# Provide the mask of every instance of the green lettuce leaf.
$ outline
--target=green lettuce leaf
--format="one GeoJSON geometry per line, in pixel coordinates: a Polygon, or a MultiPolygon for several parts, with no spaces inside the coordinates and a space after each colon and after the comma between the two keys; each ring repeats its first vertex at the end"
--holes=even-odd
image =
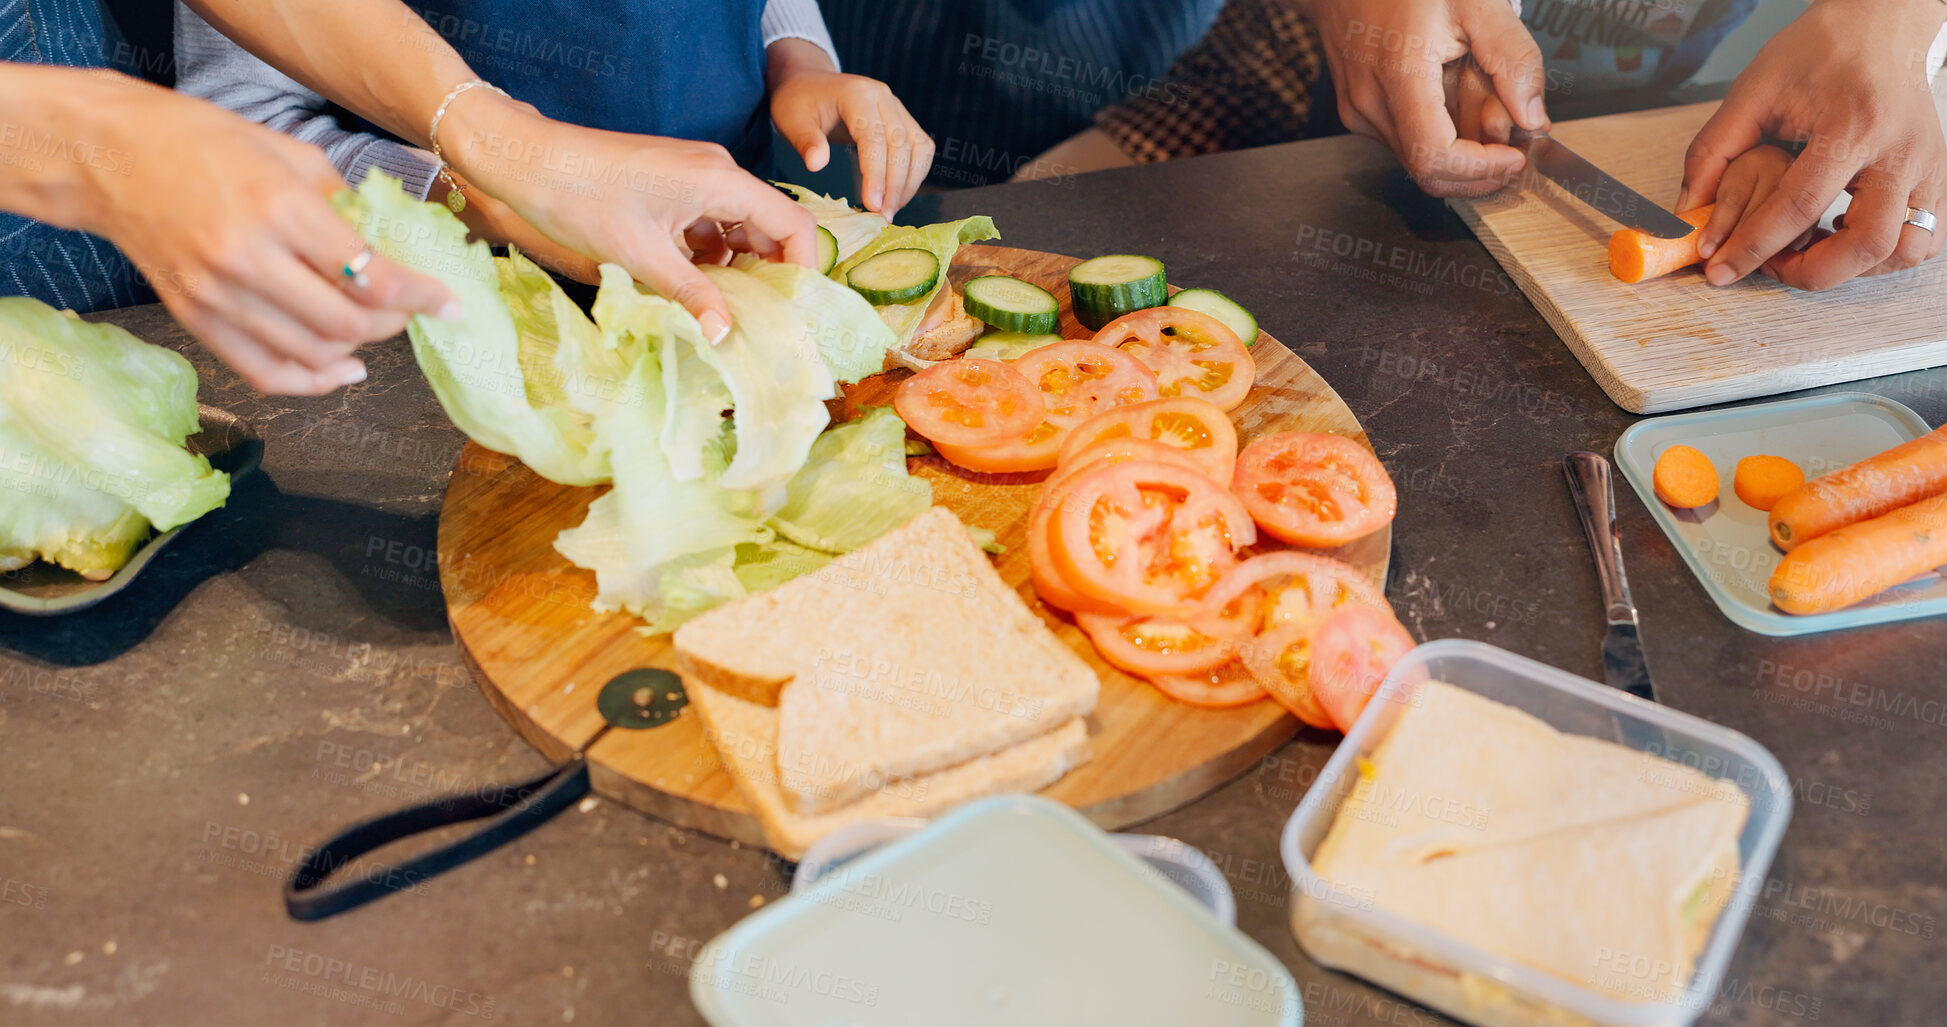
{"type": "Polygon", "coordinates": [[[897,340],[866,299],[851,288],[831,280],[810,269],[787,263],[767,262],[750,255],[742,255],[731,266],[758,279],[780,294],[801,322],[804,332],[799,341],[812,347],[838,382],[855,382],[883,370],[885,354],[897,340]]]}
{"type": "MultiPolygon", "coordinates": [[[[174,351],[147,344],[114,325],[88,323],[30,298],[0,298],[0,349],[11,356],[0,367],[0,417],[14,426],[17,445],[0,462],[24,461],[29,478],[78,512],[92,511],[89,523],[104,534],[102,560],[121,565],[112,555],[125,549],[120,538],[132,532],[120,507],[69,491],[96,492],[131,507],[159,530],[174,528],[222,505],[230,492],[228,476],[212,469],[206,458],[184,449],[183,441],[198,429],[195,369],[174,351]]],[[[92,534],[86,530],[71,534],[79,541],[92,534]]],[[[18,540],[7,548],[25,548],[18,540]]]]}
{"type": "Polygon", "coordinates": [[[813,318],[787,301],[784,295],[761,279],[737,268],[706,266],[701,269],[722,292],[732,312],[733,326],[727,335],[713,346],[699,333],[683,341],[722,377],[734,402],[736,452],[718,482],[724,488],[761,494],[765,508],[773,508],[781,501],[784,485],[805,461],[814,440],[830,420],[824,401],[837,395],[835,380],[815,349],[804,344],[816,329],[813,318]]]}
{"type": "Polygon", "coordinates": [[[839,262],[828,277],[843,284],[854,266],[877,253],[892,249],[913,248],[930,251],[937,257],[943,272],[933,290],[911,303],[877,307],[881,317],[896,336],[895,348],[911,341],[924,317],[926,309],[940,288],[948,285],[946,270],[961,245],[1000,237],[990,217],[977,216],[972,218],[920,227],[894,226],[887,228],[852,256],[839,262]]]}
{"type": "MultiPolygon", "coordinates": [[[[522,334],[503,290],[501,272],[485,241],[467,242],[467,228],[442,205],[414,200],[405,194],[397,179],[375,170],[361,182],[356,192],[340,192],[333,202],[379,254],[443,281],[464,306],[464,319],[456,324],[421,315],[412,318],[408,329],[418,363],[446,413],[470,438],[491,449],[518,457],[539,475],[565,485],[591,485],[607,479],[602,455],[588,450],[589,432],[574,408],[533,404],[522,357],[522,334]]],[[[522,302],[532,315],[539,304],[522,302]]],[[[539,393],[551,394],[544,382],[539,393]]]]}
{"type": "Polygon", "coordinates": [[[856,209],[843,199],[831,197],[794,184],[778,182],[778,186],[791,193],[800,205],[812,212],[818,224],[831,232],[837,245],[837,259],[842,262],[862,248],[889,225],[884,215],[856,209]]]}
{"type": "Polygon", "coordinates": [[[800,545],[832,553],[848,553],[913,518],[932,505],[932,488],[927,480],[909,476],[906,469],[905,425],[890,407],[867,408],[860,417],[826,430],[813,446],[808,460],[787,487],[788,500],[769,522],[782,537],[800,545]]]}

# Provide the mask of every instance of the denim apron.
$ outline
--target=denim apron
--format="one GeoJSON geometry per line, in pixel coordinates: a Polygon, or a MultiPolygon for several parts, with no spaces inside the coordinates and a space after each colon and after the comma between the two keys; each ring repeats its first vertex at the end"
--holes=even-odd
{"type": "MultiPolygon", "coordinates": [[[[56,307],[85,312],[150,302],[156,298],[142,277],[110,242],[88,233],[61,229],[10,213],[0,212],[0,295],[34,297],[56,307]]],[[[103,67],[111,44],[96,0],[0,0],[0,61],[79,67],[103,67]]],[[[0,139],[0,161],[43,162],[71,160],[74,140],[64,138],[73,126],[36,124],[30,136],[23,125],[14,141],[0,139]]]]}
{"type": "Polygon", "coordinates": [[[764,54],[759,23],[764,0],[408,0],[410,4],[481,76],[553,119],[600,129],[714,142],[724,145],[744,168],[768,174],[771,134],[765,95],[764,54]]]}

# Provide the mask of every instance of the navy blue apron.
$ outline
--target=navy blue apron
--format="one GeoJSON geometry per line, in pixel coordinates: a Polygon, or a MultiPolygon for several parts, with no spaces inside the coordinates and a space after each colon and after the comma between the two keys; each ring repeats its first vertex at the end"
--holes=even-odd
{"type": "Polygon", "coordinates": [[[410,0],[411,6],[465,58],[477,74],[556,120],[609,130],[715,142],[728,148],[741,165],[759,174],[768,173],[771,133],[765,96],[764,57],[760,25],[762,0],[410,0]]]}
{"type": "MultiPolygon", "coordinates": [[[[56,307],[85,312],[150,302],[155,298],[142,277],[109,241],[87,233],[61,229],[10,213],[0,212],[0,295],[34,297],[56,307]]],[[[0,0],[0,61],[76,67],[102,67],[111,48],[112,26],[106,27],[96,0],[0,0]]],[[[69,137],[69,127],[50,123],[14,126],[11,139],[0,140],[0,160],[42,162],[122,158],[69,137]]]]}

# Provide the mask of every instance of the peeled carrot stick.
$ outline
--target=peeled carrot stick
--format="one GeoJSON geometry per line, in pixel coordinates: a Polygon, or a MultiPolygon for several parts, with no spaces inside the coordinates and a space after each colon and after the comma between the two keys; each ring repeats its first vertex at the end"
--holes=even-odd
{"type": "Polygon", "coordinates": [[[1771,508],[1768,521],[1772,539],[1786,551],[1829,532],[1883,514],[1947,490],[1947,425],[1939,429],[1840,470],[1813,479],[1783,497],[1771,508]]]}
{"type": "Polygon", "coordinates": [[[1700,262],[1702,258],[1698,251],[1701,228],[1708,224],[1714,203],[1677,216],[1700,229],[1680,239],[1663,239],[1630,229],[1621,229],[1612,234],[1609,243],[1610,267],[1614,276],[1625,283],[1636,283],[1664,275],[1700,262]]]}
{"type": "Polygon", "coordinates": [[[1936,568],[1947,566],[1947,494],[1941,494],[1869,520],[1858,522],[1808,541],[1785,556],[1767,584],[1773,603],[1787,613],[1803,615],[1841,609],[1936,568]]]}

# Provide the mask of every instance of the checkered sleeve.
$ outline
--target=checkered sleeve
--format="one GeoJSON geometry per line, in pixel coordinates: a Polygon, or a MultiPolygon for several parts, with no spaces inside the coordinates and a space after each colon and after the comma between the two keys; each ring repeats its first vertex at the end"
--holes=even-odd
{"type": "Polygon", "coordinates": [[[1313,84],[1322,70],[1322,45],[1313,26],[1280,0],[1229,0],[1204,38],[1177,59],[1158,86],[1097,111],[1094,121],[1133,161],[1144,163],[1291,141],[1302,136],[1310,114],[1313,84]]]}

